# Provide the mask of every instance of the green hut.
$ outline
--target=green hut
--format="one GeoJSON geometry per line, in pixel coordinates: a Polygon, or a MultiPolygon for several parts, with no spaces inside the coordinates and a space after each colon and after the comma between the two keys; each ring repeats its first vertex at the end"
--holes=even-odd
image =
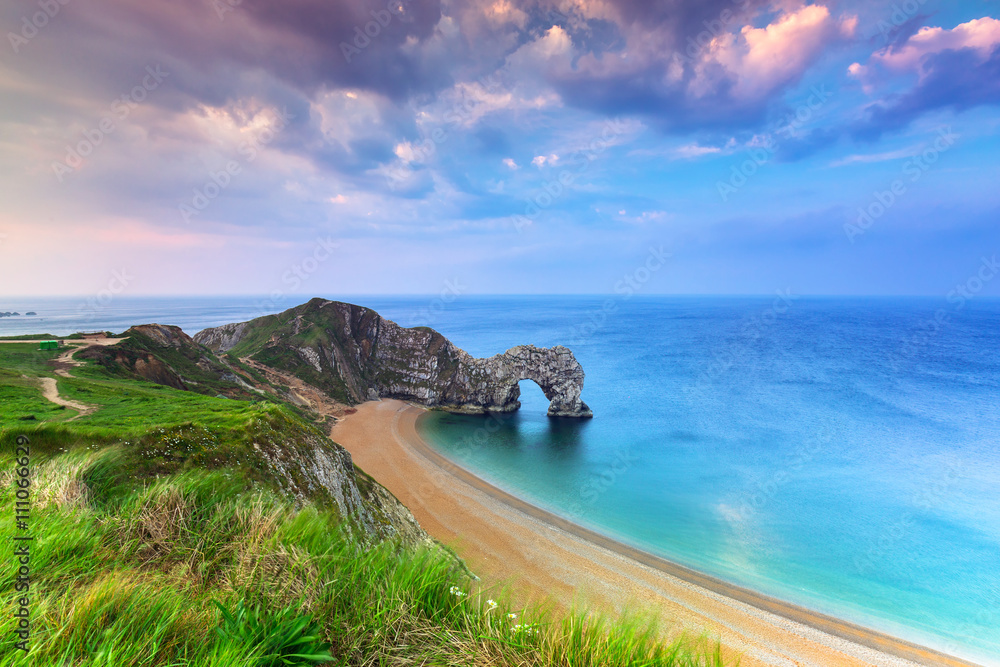
{"type": "Polygon", "coordinates": [[[40,350],[55,350],[59,348],[59,342],[54,340],[52,341],[41,341],[39,345],[40,345],[40,350]]]}

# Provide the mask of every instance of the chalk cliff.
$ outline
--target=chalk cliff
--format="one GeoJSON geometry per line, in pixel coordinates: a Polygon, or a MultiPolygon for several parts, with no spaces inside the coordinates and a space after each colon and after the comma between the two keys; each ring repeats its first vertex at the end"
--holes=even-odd
{"type": "Polygon", "coordinates": [[[407,400],[459,413],[511,412],[520,408],[518,382],[525,379],[536,382],[550,401],[548,415],[563,417],[592,417],[592,412],[581,399],[585,373],[571,351],[566,347],[540,348],[524,344],[488,358],[474,358],[434,330],[424,327],[404,328],[367,308],[318,298],[284,312],[244,322],[207,329],[195,335],[194,340],[216,352],[245,357],[292,374],[348,404],[381,397],[407,400]]]}

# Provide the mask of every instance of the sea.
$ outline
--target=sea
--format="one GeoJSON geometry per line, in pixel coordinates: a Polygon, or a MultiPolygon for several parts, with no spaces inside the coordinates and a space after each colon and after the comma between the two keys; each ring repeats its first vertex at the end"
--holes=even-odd
{"type": "MultiPolygon", "coordinates": [[[[484,417],[432,413],[419,422],[423,436],[439,451],[498,486],[601,533],[737,585],[983,664],[1000,666],[1000,300],[909,297],[801,297],[778,293],[761,297],[555,296],[322,296],[367,305],[404,326],[431,326],[475,356],[489,356],[520,344],[569,346],[586,371],[583,397],[595,414],[590,421],[546,418],[547,401],[533,381],[521,381],[521,409],[512,415],[484,417]]],[[[119,332],[140,323],[176,324],[191,335],[204,327],[248,319],[296,305],[262,297],[116,298],[105,304],[88,304],[77,299],[0,299],[0,311],[36,311],[37,317],[0,318],[0,335],[108,330],[119,332]]]]}

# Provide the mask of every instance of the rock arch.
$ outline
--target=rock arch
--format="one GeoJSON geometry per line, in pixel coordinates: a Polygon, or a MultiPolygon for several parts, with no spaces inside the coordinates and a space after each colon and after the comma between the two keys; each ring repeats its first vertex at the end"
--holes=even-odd
{"type": "Polygon", "coordinates": [[[540,348],[528,344],[512,348],[501,354],[479,360],[468,356],[462,359],[457,379],[464,380],[455,384],[442,397],[440,408],[463,413],[512,412],[520,408],[520,380],[531,380],[539,386],[550,403],[547,415],[555,417],[592,417],[593,413],[581,398],[585,374],[582,367],[569,349],[563,346],[540,348]]]}

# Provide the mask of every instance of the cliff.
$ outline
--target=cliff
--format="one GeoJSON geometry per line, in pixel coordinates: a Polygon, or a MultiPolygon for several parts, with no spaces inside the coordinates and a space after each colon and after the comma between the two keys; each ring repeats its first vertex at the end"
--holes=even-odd
{"type": "Polygon", "coordinates": [[[294,418],[284,411],[265,404],[260,409],[260,415],[246,431],[245,448],[240,456],[250,470],[250,475],[258,475],[300,506],[310,502],[335,509],[354,538],[363,544],[369,545],[384,540],[396,539],[409,546],[432,545],[433,541],[422,529],[408,509],[375,480],[354,465],[350,453],[340,445],[332,441],[314,426],[294,418]]]}
{"type": "MultiPolygon", "coordinates": [[[[187,462],[174,447],[167,451],[173,465],[180,466],[187,464],[209,469],[223,465],[230,455],[245,465],[248,479],[270,485],[300,505],[309,502],[336,509],[355,539],[366,544],[394,538],[412,546],[432,543],[408,510],[389,492],[353,464],[350,453],[324,435],[320,427],[269,402],[259,402],[255,416],[241,431],[241,441],[228,444],[227,455],[211,450],[200,453],[187,462]]],[[[128,338],[113,346],[94,346],[78,352],[77,357],[98,363],[109,375],[134,380],[143,380],[185,391],[236,399],[260,400],[272,396],[280,401],[289,399],[287,395],[259,374],[205,348],[175,326],[150,324],[132,327],[122,335],[128,338]]],[[[184,441],[194,426],[186,425],[167,435],[184,441]]],[[[146,443],[152,451],[157,445],[146,443]]]]}
{"type": "Polygon", "coordinates": [[[564,347],[540,348],[526,344],[488,358],[474,358],[432,329],[421,327],[406,329],[365,307],[317,298],[282,313],[200,331],[193,340],[218,353],[227,353],[287,372],[348,404],[381,397],[407,400],[450,411],[464,413],[509,412],[520,408],[518,382],[527,379],[536,382],[550,401],[548,415],[563,417],[592,417],[592,413],[581,397],[585,373],[571,351],[564,347]]]}

